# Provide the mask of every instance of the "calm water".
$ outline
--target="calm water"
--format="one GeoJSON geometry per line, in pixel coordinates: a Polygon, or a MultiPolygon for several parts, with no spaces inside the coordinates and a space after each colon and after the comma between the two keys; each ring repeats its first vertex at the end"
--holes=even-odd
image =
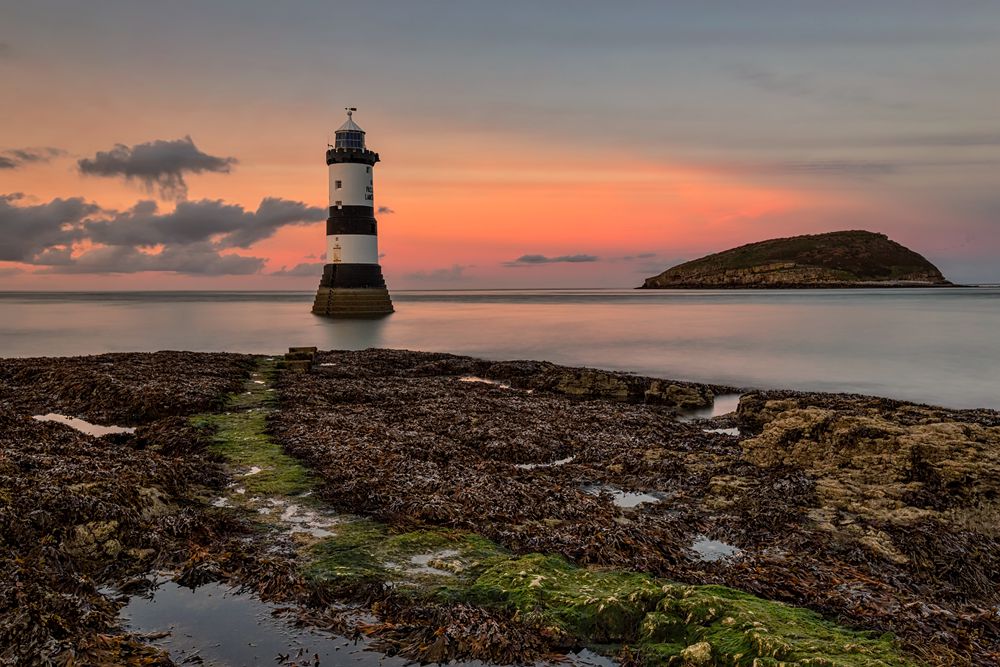
{"type": "Polygon", "coordinates": [[[72,355],[116,351],[173,349],[275,353],[293,345],[316,345],[324,349],[399,348],[460,353],[495,359],[527,358],[634,371],[657,376],[749,386],[869,393],[959,407],[1000,407],[1000,287],[926,290],[682,291],[588,290],[393,292],[397,313],[379,321],[334,321],[310,315],[312,292],[214,293],[0,293],[0,356],[72,355]]]}

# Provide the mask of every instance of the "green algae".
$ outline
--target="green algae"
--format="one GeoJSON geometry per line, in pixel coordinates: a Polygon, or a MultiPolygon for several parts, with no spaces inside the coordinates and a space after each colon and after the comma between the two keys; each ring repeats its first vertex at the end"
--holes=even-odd
{"type": "Polygon", "coordinates": [[[638,573],[590,570],[572,565],[560,557],[534,554],[495,563],[474,582],[469,595],[480,603],[508,606],[527,618],[547,626],[555,626],[576,636],[581,642],[629,643],[646,661],[655,664],[683,664],[682,652],[695,645],[707,643],[711,650],[712,664],[732,666],[823,665],[830,667],[881,666],[906,666],[915,664],[902,655],[891,635],[880,636],[841,628],[810,611],[767,600],[720,586],[685,586],[638,573]]]}
{"type": "Polygon", "coordinates": [[[241,484],[250,495],[271,495],[294,496],[313,489],[314,479],[309,470],[283,450],[267,433],[267,417],[275,402],[267,381],[274,377],[275,365],[273,360],[262,359],[241,393],[229,396],[224,413],[202,414],[191,418],[195,426],[211,429],[212,433],[210,451],[225,458],[229,463],[259,471],[241,478],[241,484]]]}
{"type": "Polygon", "coordinates": [[[313,546],[311,552],[312,560],[306,570],[311,577],[323,580],[335,580],[341,583],[354,583],[367,580],[389,583],[405,589],[417,589],[430,596],[464,598],[467,588],[480,573],[500,560],[509,558],[505,550],[481,536],[463,531],[440,529],[393,533],[383,524],[364,519],[358,519],[336,527],[335,534],[313,546]]]}

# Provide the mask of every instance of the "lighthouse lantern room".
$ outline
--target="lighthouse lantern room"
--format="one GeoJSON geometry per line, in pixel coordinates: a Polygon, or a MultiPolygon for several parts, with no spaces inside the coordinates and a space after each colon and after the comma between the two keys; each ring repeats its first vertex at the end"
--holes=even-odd
{"type": "Polygon", "coordinates": [[[313,314],[337,317],[377,317],[393,312],[393,306],[379,264],[377,236],[377,222],[374,215],[373,172],[380,155],[366,148],[364,131],[353,119],[354,108],[347,108],[347,120],[336,130],[334,144],[329,146],[326,153],[329,181],[329,213],[326,232],[326,262],[313,307],[313,314]]]}

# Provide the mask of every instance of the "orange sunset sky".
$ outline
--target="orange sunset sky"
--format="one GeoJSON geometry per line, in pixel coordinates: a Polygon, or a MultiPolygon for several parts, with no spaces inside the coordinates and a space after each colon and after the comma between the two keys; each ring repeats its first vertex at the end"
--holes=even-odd
{"type": "Polygon", "coordinates": [[[35,2],[5,5],[0,23],[0,79],[5,90],[0,142],[0,289],[314,289],[321,271],[325,227],[314,211],[327,205],[325,145],[349,104],[381,160],[374,173],[383,269],[390,289],[510,287],[632,287],[678,261],[764,238],[841,229],[879,230],[930,258],[955,282],[999,281],[997,150],[1000,144],[995,63],[1000,50],[998,6],[972,3],[967,13],[948,12],[932,3],[845,3],[804,12],[791,2],[763,2],[752,11],[718,3],[637,3],[615,11],[603,3],[294,2],[277,6],[230,2],[164,4],[35,2]],[[215,165],[200,170],[188,163],[156,163],[150,178],[89,172],[84,165],[121,144],[128,151],[189,138],[191,155],[215,165]],[[193,225],[212,230],[219,207],[264,227],[250,244],[173,228],[187,204],[193,225]],[[266,197],[306,213],[269,223],[257,209],[266,197]],[[161,216],[156,243],[121,233],[151,216],[161,216]],[[176,175],[185,187],[162,190],[161,183],[176,175]],[[220,261],[233,254],[252,260],[220,261]]]}

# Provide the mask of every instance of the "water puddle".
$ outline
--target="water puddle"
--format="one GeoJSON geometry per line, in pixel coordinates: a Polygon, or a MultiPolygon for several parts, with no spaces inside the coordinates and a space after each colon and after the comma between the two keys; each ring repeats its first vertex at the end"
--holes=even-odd
{"type": "Polygon", "coordinates": [[[681,421],[691,421],[699,419],[709,419],[722,416],[735,411],[738,407],[741,394],[720,394],[715,397],[712,405],[708,407],[684,412],[678,419],[681,421]]]}
{"type": "Polygon", "coordinates": [[[700,561],[713,562],[740,555],[743,552],[739,548],[717,540],[713,540],[703,536],[698,536],[693,543],[692,548],[698,556],[700,561]]]}
{"type": "MultiPolygon", "coordinates": [[[[124,625],[129,631],[146,636],[148,642],[168,652],[172,660],[179,665],[200,665],[208,667],[229,667],[279,665],[303,667],[351,665],[378,667],[402,667],[413,664],[410,660],[367,650],[366,640],[353,641],[345,637],[316,629],[298,627],[287,617],[281,614],[282,608],[220,583],[209,583],[192,590],[162,578],[149,596],[132,596],[120,613],[124,625]]],[[[617,662],[586,649],[566,655],[560,662],[542,662],[538,665],[570,665],[574,667],[613,667],[617,662]]],[[[486,663],[478,661],[450,663],[471,667],[486,667],[486,663]]],[[[440,556],[446,552],[439,552],[428,557],[440,556]]]]}
{"type": "Polygon", "coordinates": [[[511,385],[502,382],[475,376],[464,376],[459,378],[459,382],[474,383],[481,383],[493,385],[505,389],[512,389],[511,385]]]}
{"type": "Polygon", "coordinates": [[[526,470],[530,470],[538,468],[543,468],[558,467],[572,462],[575,458],[574,455],[548,463],[534,463],[514,464],[515,468],[526,470]]]}
{"type": "Polygon", "coordinates": [[[570,654],[566,656],[566,660],[562,664],[569,665],[573,667],[616,667],[619,663],[613,659],[596,653],[588,649],[584,648],[575,653],[570,654]]]}
{"type": "Polygon", "coordinates": [[[406,665],[406,660],[365,651],[363,644],[356,644],[346,638],[310,629],[296,628],[290,620],[275,615],[278,607],[218,583],[210,583],[191,590],[170,581],[161,581],[150,597],[132,597],[120,613],[129,631],[155,636],[165,632],[170,634],[150,642],[167,651],[176,663],[216,666],[263,665],[341,665],[346,664],[381,665],[406,665]]]}
{"type": "Polygon", "coordinates": [[[727,435],[734,436],[740,436],[740,432],[739,428],[734,427],[732,428],[726,428],[704,429],[702,430],[706,433],[711,433],[727,435]]]}
{"type": "Polygon", "coordinates": [[[99,437],[110,434],[129,433],[134,433],[136,429],[132,427],[106,426],[92,424],[84,420],[55,413],[49,413],[44,415],[36,415],[32,418],[39,421],[50,421],[64,424],[88,435],[99,437]]]}
{"type": "Polygon", "coordinates": [[[581,488],[585,493],[596,496],[606,491],[612,495],[614,505],[623,508],[632,508],[645,503],[657,503],[665,498],[661,495],[657,495],[645,493],[624,491],[615,487],[603,485],[588,485],[581,488]]]}
{"type": "Polygon", "coordinates": [[[459,551],[449,549],[426,554],[421,554],[411,557],[410,561],[411,567],[407,569],[410,573],[442,575],[449,576],[455,574],[448,570],[435,566],[435,563],[441,563],[441,561],[459,556],[459,551]]]}
{"type": "MultiPolygon", "coordinates": [[[[315,538],[321,538],[332,537],[335,533],[334,528],[343,523],[343,517],[330,513],[324,513],[303,505],[277,498],[265,498],[263,506],[256,508],[259,515],[267,516],[278,523],[288,534],[303,533],[308,534],[315,538]]],[[[253,498],[246,504],[251,505],[259,499],[253,498]]]]}

